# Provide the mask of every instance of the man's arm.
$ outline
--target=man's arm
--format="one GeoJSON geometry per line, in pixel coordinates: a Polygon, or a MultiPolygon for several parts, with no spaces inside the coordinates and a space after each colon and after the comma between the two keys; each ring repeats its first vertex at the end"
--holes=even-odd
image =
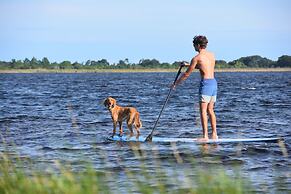
{"type": "Polygon", "coordinates": [[[188,68],[184,74],[183,72],[183,75],[178,79],[173,87],[177,86],[178,85],[189,77],[191,73],[195,68],[197,64],[197,58],[195,57],[191,60],[190,64],[188,63],[183,62],[183,64],[181,65],[188,66],[188,68]]]}

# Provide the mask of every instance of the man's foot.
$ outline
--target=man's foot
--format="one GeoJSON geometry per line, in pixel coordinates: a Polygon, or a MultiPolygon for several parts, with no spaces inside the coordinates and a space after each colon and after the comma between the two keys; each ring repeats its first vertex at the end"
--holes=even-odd
{"type": "Polygon", "coordinates": [[[219,139],[218,138],[218,136],[216,135],[212,135],[212,139],[215,140],[219,139]]]}
{"type": "Polygon", "coordinates": [[[198,138],[197,141],[200,142],[206,142],[210,139],[207,137],[205,138],[198,138]]]}

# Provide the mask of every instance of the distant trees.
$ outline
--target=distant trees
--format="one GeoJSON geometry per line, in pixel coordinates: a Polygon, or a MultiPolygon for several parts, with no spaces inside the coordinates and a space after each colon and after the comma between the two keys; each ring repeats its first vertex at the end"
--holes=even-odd
{"type": "Polygon", "coordinates": [[[226,61],[222,60],[216,60],[216,68],[227,68],[228,67],[228,63],[226,61]]]}
{"type": "Polygon", "coordinates": [[[50,63],[48,59],[49,58],[44,57],[41,62],[42,67],[48,69],[50,65],[50,63]]]}
{"type": "Polygon", "coordinates": [[[158,67],[160,66],[160,62],[159,61],[155,59],[150,59],[152,60],[148,59],[141,59],[139,62],[138,66],[142,67],[143,68],[153,68],[158,67]]]}
{"type": "Polygon", "coordinates": [[[119,60],[118,65],[117,63],[116,68],[118,68],[122,69],[129,68],[130,64],[129,66],[128,60],[119,60]]]}
{"type": "MultiPolygon", "coordinates": [[[[9,62],[4,61],[0,61],[0,69],[62,69],[137,69],[160,68],[176,68],[179,66],[180,62],[175,61],[174,63],[161,63],[156,59],[142,59],[137,63],[130,63],[128,59],[121,60],[116,64],[110,64],[106,59],[96,60],[88,60],[84,63],[65,61],[59,63],[55,62],[51,63],[45,56],[42,60],[39,60],[34,57],[30,61],[27,57],[23,61],[19,60],[13,59],[9,62]]],[[[257,68],[280,67],[291,67],[291,56],[285,55],[279,57],[277,61],[273,61],[269,59],[256,55],[252,56],[242,57],[238,59],[228,62],[221,60],[216,60],[216,68],[257,68]]]]}
{"type": "Polygon", "coordinates": [[[278,61],[273,61],[269,59],[256,55],[255,55],[253,56],[242,57],[236,60],[231,61],[227,63],[226,61],[221,60],[217,60],[216,63],[217,68],[262,68],[281,67],[291,67],[291,59],[290,61],[291,56],[283,55],[285,56],[279,57],[278,61]],[[279,64],[280,59],[284,61],[283,63],[279,65],[278,62],[279,64]],[[289,56],[289,60],[288,62],[288,58],[289,56]]]}
{"type": "Polygon", "coordinates": [[[276,62],[275,67],[290,67],[291,63],[291,56],[284,55],[280,57],[279,56],[277,63],[276,62]]]}
{"type": "Polygon", "coordinates": [[[269,67],[273,65],[274,63],[274,61],[262,57],[257,55],[253,55],[255,56],[241,57],[240,59],[236,60],[236,62],[240,62],[242,66],[249,67],[269,67]]]}
{"type": "Polygon", "coordinates": [[[89,60],[82,66],[85,69],[105,69],[109,67],[110,66],[109,62],[105,59],[102,59],[97,61],[91,60],[93,61],[89,60]]]}

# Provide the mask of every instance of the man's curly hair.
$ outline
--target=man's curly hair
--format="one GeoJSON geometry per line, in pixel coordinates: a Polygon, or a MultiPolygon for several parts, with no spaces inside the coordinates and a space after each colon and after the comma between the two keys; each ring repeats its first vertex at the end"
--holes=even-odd
{"type": "Polygon", "coordinates": [[[193,39],[193,43],[194,45],[198,45],[199,44],[201,48],[205,49],[207,46],[208,41],[206,37],[207,36],[197,35],[199,36],[195,36],[193,39]]]}

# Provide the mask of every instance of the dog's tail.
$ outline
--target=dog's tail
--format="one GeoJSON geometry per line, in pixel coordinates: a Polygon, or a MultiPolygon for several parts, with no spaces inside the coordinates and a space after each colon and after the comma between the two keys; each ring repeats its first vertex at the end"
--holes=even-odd
{"type": "Polygon", "coordinates": [[[140,119],[140,114],[138,112],[135,114],[134,123],[135,127],[137,128],[141,128],[142,127],[142,123],[140,119]]]}

